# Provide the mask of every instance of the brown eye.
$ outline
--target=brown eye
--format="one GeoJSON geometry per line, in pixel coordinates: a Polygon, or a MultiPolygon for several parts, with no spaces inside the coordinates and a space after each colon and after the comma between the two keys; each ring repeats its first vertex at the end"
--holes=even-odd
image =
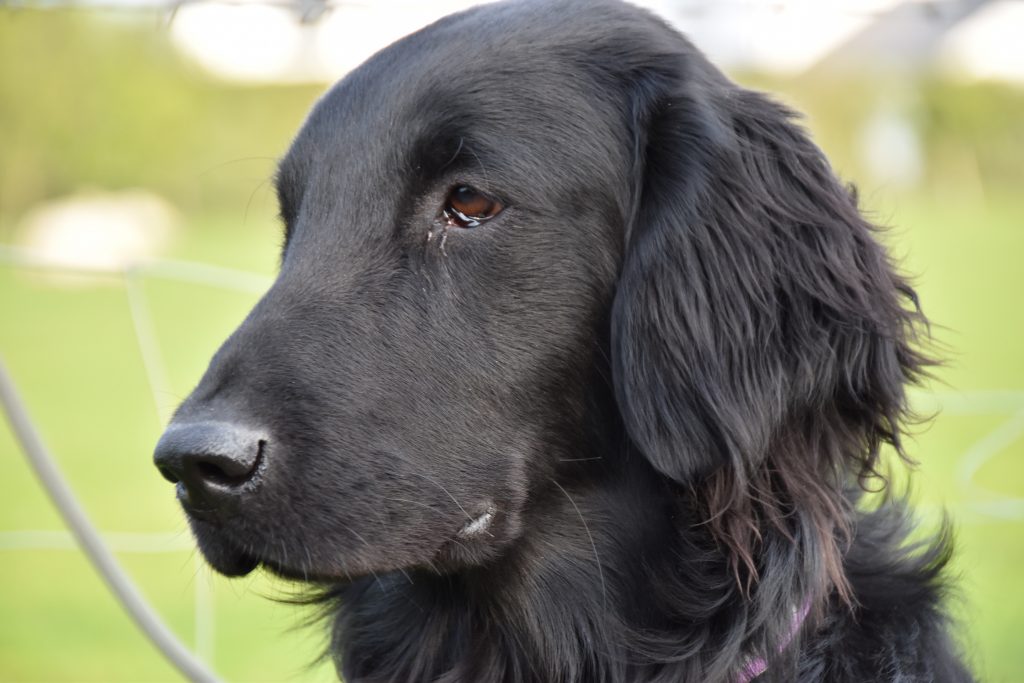
{"type": "Polygon", "coordinates": [[[462,228],[471,228],[476,226],[500,213],[503,207],[498,201],[467,185],[461,185],[454,188],[449,194],[443,211],[446,221],[451,225],[462,228]]]}

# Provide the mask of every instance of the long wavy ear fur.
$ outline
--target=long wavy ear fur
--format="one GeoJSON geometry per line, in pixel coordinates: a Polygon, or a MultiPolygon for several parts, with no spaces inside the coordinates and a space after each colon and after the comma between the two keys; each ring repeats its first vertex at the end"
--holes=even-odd
{"type": "Polygon", "coordinates": [[[693,488],[718,543],[728,549],[738,581],[749,591],[763,568],[757,552],[767,530],[775,529],[795,545],[815,584],[801,587],[822,597],[832,590],[849,599],[841,559],[851,517],[843,488],[878,474],[880,446],[887,441],[901,454],[900,427],[908,413],[904,389],[930,362],[914,347],[923,321],[913,289],[897,274],[876,237],[877,230],[860,215],[855,194],[839,182],[819,149],[806,136],[789,110],[762,95],[734,86],[695,53],[678,56],[669,75],[662,64],[637,101],[638,198],[612,317],[612,359],[616,396],[629,436],[659,472],[693,488]]]}

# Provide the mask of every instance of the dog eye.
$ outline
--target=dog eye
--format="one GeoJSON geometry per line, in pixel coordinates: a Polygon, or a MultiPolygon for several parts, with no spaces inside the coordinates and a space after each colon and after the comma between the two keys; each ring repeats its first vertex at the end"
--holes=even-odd
{"type": "Polygon", "coordinates": [[[469,228],[476,227],[483,222],[492,218],[502,211],[503,206],[496,200],[468,185],[460,185],[451,190],[446,201],[443,213],[446,221],[451,225],[462,228],[469,228]]]}

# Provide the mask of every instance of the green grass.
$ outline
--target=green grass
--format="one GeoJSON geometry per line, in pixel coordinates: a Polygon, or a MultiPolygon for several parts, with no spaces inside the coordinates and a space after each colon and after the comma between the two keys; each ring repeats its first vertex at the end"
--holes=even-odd
{"type": "MultiPolygon", "coordinates": [[[[188,531],[167,484],[152,469],[151,452],[161,426],[136,342],[124,289],[117,282],[68,287],[36,273],[0,266],[0,351],[46,440],[95,524],[107,532],[176,532],[188,538],[188,531]]],[[[0,681],[166,681],[180,678],[140,635],[77,550],[0,550],[0,681]]],[[[307,611],[266,599],[288,595],[288,589],[262,575],[232,582],[215,576],[198,562],[193,550],[155,554],[120,554],[121,561],[149,599],[186,643],[193,643],[195,591],[197,583],[211,590],[215,607],[213,666],[229,680],[334,680],[333,669],[324,663],[309,669],[323,647],[323,629],[297,629],[307,611]]],[[[186,395],[221,340],[236,326],[257,296],[153,279],[145,284],[172,387],[172,395],[158,397],[162,407],[171,407],[186,395]]],[[[247,225],[221,219],[195,222],[178,245],[176,256],[271,274],[276,262],[276,227],[265,215],[247,225]]],[[[63,529],[61,523],[4,426],[0,430],[0,531],[63,529]]]]}
{"type": "MultiPolygon", "coordinates": [[[[147,383],[123,288],[116,283],[71,287],[50,281],[40,273],[0,267],[0,350],[49,444],[95,523],[107,532],[188,532],[167,485],[153,470],[149,456],[161,426],[147,383]]],[[[1013,302],[1023,283],[1018,257],[1024,250],[1024,203],[1008,198],[989,198],[985,205],[917,198],[894,201],[885,209],[888,221],[901,226],[890,234],[895,252],[906,254],[906,270],[916,274],[923,301],[952,357],[934,390],[971,399],[977,391],[1024,392],[1024,373],[1015,332],[1024,329],[1024,309],[1013,302]]],[[[980,467],[974,481],[992,492],[970,490],[956,479],[958,465],[968,450],[1024,406],[1020,393],[997,397],[977,415],[953,409],[919,431],[911,452],[922,462],[914,482],[925,525],[934,524],[941,505],[951,511],[959,529],[959,551],[954,569],[962,576],[964,637],[985,680],[1013,682],[1024,679],[1024,651],[1017,645],[1024,622],[1024,603],[1017,585],[1024,560],[1024,519],[995,517],[977,506],[998,496],[1024,498],[1024,442],[1019,438],[980,467]]],[[[164,681],[177,677],[136,630],[76,550],[4,550],[0,570],[0,681],[164,681]]],[[[307,612],[267,599],[288,591],[263,575],[230,582],[200,568],[193,552],[122,554],[120,558],[147,596],[186,642],[193,642],[195,585],[208,586],[215,604],[214,667],[229,680],[331,680],[333,673],[326,664],[308,668],[324,642],[322,628],[296,628],[307,612]]],[[[158,397],[166,409],[185,396],[221,340],[238,323],[257,296],[152,279],[145,285],[172,385],[172,395],[158,397]]],[[[277,230],[265,210],[246,222],[222,217],[193,221],[176,248],[176,256],[270,274],[276,262],[277,230]]],[[[4,427],[0,431],[0,531],[63,528],[4,427]]]]}

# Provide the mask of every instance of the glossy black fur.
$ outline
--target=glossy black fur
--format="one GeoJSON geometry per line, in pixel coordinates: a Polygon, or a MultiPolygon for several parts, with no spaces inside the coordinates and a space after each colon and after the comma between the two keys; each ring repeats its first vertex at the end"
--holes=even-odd
{"type": "Polygon", "coordinates": [[[349,683],[436,681],[734,681],[750,658],[767,656],[771,681],[968,681],[942,607],[950,537],[907,548],[909,521],[898,500],[858,504],[861,485],[879,483],[879,448],[899,445],[907,411],[904,390],[930,362],[916,349],[923,320],[911,287],[896,274],[855,200],[784,106],[730,82],[681,36],[644,11],[609,0],[500,2],[451,16],[390,46],[344,79],[317,104],[279,168],[278,187],[287,234],[279,279],[221,351],[176,420],[219,419],[255,425],[269,433],[257,485],[231,513],[191,519],[198,541],[213,565],[226,573],[244,573],[257,564],[322,587],[333,622],[332,655],[349,683]],[[489,223],[461,231],[439,217],[450,188],[468,183],[500,200],[506,209],[489,223]],[[790,642],[792,614],[806,604],[811,613],[790,642]],[[489,509],[493,514],[483,534],[466,530],[489,509]]]}

